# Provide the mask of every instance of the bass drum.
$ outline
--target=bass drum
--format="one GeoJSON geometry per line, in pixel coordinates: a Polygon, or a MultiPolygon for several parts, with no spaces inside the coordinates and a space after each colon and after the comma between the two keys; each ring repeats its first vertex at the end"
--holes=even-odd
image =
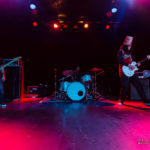
{"type": "Polygon", "coordinates": [[[80,101],[84,98],[86,94],[86,90],[84,85],[82,83],[78,82],[73,82],[68,86],[67,91],[67,96],[73,101],[80,101]]]}

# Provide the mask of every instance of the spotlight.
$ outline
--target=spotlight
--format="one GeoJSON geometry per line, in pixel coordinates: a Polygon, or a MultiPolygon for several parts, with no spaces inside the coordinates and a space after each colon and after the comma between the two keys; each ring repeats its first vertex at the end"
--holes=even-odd
{"type": "Polygon", "coordinates": [[[83,27],[86,29],[90,28],[89,27],[89,24],[87,23],[85,23],[83,27]]]}
{"type": "Polygon", "coordinates": [[[30,9],[35,10],[36,9],[36,5],[34,4],[30,4],[30,9]]]}
{"type": "Polygon", "coordinates": [[[37,22],[34,21],[32,24],[35,28],[36,27],[38,26],[37,22]]]}
{"type": "Polygon", "coordinates": [[[111,17],[112,15],[111,11],[110,11],[106,13],[107,17],[111,17]]]}
{"type": "Polygon", "coordinates": [[[110,29],[110,25],[106,25],[105,29],[106,27],[106,30],[110,29]]]}
{"type": "Polygon", "coordinates": [[[32,12],[33,15],[37,15],[37,10],[35,9],[33,9],[32,12]]]}
{"type": "Polygon", "coordinates": [[[112,8],[111,12],[114,13],[115,13],[119,10],[116,8],[112,8]]]}
{"type": "Polygon", "coordinates": [[[65,24],[63,26],[65,29],[69,27],[67,26],[69,25],[65,24]]]}
{"type": "Polygon", "coordinates": [[[76,25],[74,25],[74,29],[77,29],[79,27],[76,25]]]}
{"type": "Polygon", "coordinates": [[[60,26],[58,23],[53,23],[53,28],[56,30],[58,30],[60,26]]]}

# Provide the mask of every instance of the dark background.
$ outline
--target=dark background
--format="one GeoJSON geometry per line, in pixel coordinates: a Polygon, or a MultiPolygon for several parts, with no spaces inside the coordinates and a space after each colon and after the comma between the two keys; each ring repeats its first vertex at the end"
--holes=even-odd
{"type": "MultiPolygon", "coordinates": [[[[112,1],[108,0],[103,1],[95,0],[94,2],[89,0],[63,0],[65,1],[42,0],[36,1],[38,13],[35,17],[29,7],[30,3],[35,1],[22,0],[2,0],[0,3],[0,58],[12,58],[18,56],[23,56],[23,61],[25,73],[25,86],[32,85],[37,85],[40,83],[48,84],[50,88],[50,94],[54,88],[54,68],[57,68],[58,80],[62,77],[61,71],[68,69],[74,69],[79,65],[81,68],[81,73],[85,74],[93,67],[103,68],[105,72],[104,75],[99,75],[97,79],[100,91],[103,88],[104,95],[118,96],[119,90],[118,64],[116,59],[117,52],[126,35],[131,35],[135,37],[133,47],[136,51],[134,56],[136,60],[144,59],[145,55],[150,54],[150,48],[149,44],[150,40],[150,18],[149,20],[150,12],[150,3],[146,0],[144,2],[138,1],[131,5],[124,0],[115,3],[119,9],[117,13],[110,18],[108,18],[106,14],[113,6],[112,1]],[[58,13],[64,13],[67,15],[68,29],[60,31],[53,31],[48,25],[48,23],[53,21],[56,17],[58,13]],[[78,20],[80,16],[85,16],[90,23],[90,28],[86,31],[81,28],[75,30],[73,26],[78,20]],[[106,30],[104,26],[112,21],[110,29],[106,30]],[[39,22],[37,27],[32,26],[33,21],[39,22]]],[[[150,62],[146,62],[141,69],[150,69],[150,62]]]]}

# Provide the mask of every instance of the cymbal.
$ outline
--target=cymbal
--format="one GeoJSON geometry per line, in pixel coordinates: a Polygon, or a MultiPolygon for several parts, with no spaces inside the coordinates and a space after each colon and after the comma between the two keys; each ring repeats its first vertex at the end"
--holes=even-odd
{"type": "Polygon", "coordinates": [[[95,68],[90,69],[90,71],[97,72],[98,71],[102,71],[104,69],[93,67],[95,68]]]}
{"type": "Polygon", "coordinates": [[[61,73],[65,76],[71,76],[73,74],[73,70],[65,70],[61,73]]]}

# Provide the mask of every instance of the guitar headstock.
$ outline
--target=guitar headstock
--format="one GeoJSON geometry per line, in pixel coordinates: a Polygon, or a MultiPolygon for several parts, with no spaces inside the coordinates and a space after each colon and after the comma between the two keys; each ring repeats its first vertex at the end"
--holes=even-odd
{"type": "Polygon", "coordinates": [[[147,59],[150,60],[150,55],[147,55],[147,59]]]}

